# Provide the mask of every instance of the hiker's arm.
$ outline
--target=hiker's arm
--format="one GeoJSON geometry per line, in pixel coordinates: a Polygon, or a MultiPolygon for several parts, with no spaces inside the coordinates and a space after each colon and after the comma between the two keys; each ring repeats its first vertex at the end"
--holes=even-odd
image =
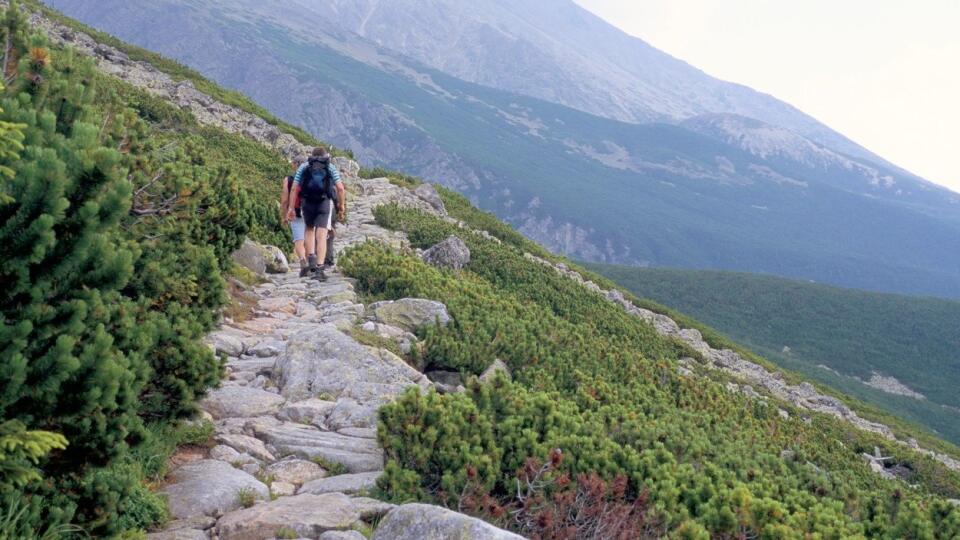
{"type": "Polygon", "coordinates": [[[345,207],[346,203],[346,191],[344,183],[341,181],[336,184],[337,197],[338,203],[339,208],[338,209],[342,211],[345,207]]]}
{"type": "Polygon", "coordinates": [[[299,199],[300,187],[299,183],[295,182],[293,185],[289,195],[288,208],[286,214],[287,220],[292,221],[295,217],[295,211],[296,203],[299,199]]]}
{"type": "Polygon", "coordinates": [[[289,193],[287,189],[287,179],[283,178],[281,182],[281,197],[280,204],[281,216],[281,220],[285,220],[287,215],[289,199],[289,193]]]}

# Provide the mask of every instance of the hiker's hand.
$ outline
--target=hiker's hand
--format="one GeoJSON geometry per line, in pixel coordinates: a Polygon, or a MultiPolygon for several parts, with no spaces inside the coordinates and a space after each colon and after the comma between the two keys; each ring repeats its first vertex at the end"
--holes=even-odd
{"type": "Polygon", "coordinates": [[[346,213],[346,208],[345,204],[342,204],[338,206],[337,211],[337,218],[339,222],[344,223],[345,223],[346,213]]]}
{"type": "Polygon", "coordinates": [[[288,223],[293,221],[295,217],[295,209],[291,208],[287,210],[286,216],[285,216],[288,223]]]}

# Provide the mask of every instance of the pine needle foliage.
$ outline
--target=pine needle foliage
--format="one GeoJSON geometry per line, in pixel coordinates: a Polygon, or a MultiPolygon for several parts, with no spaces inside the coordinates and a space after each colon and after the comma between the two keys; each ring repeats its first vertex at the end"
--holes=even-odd
{"type": "MultiPolygon", "coordinates": [[[[341,260],[343,267],[372,298],[394,299],[404,296],[443,299],[453,317],[449,326],[422,331],[427,364],[479,374],[495,357],[506,361],[515,380],[471,385],[466,393],[453,395],[409,393],[381,410],[379,437],[389,461],[378,489],[394,501],[427,500],[458,508],[471,508],[487,518],[487,510],[516,507],[517,482],[531,461],[545,463],[558,448],[563,456],[554,473],[568,477],[572,486],[557,493],[561,499],[577,493],[609,497],[611,485],[624,512],[642,498],[640,514],[613,512],[604,518],[634,523],[631,527],[679,538],[951,538],[960,533],[960,511],[945,500],[960,494],[960,476],[939,463],[827,416],[812,414],[807,424],[796,410],[787,421],[778,414],[776,402],[755,400],[726,390],[724,375],[685,376],[678,373],[676,360],[692,353],[680,344],[658,335],[646,324],[596,294],[531,260],[512,242],[495,242],[415,210],[386,205],[375,212],[380,224],[407,232],[414,247],[425,248],[455,233],[470,246],[472,257],[467,269],[456,273],[430,267],[413,255],[371,244],[358,247],[341,260]],[[909,483],[883,480],[868,469],[860,454],[879,446],[913,471],[909,483]]],[[[551,516],[528,511],[524,522],[493,516],[507,527],[532,535],[531,516],[551,516]]]]}

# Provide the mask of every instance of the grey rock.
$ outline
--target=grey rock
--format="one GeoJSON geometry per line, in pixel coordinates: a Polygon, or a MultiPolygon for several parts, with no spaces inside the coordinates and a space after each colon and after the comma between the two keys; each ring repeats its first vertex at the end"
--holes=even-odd
{"type": "Polygon", "coordinates": [[[252,476],[256,476],[260,474],[262,470],[262,468],[260,464],[254,461],[255,462],[249,462],[241,466],[241,470],[252,476]]]}
{"type": "Polygon", "coordinates": [[[245,453],[261,461],[271,462],[276,459],[266,448],[263,442],[258,439],[244,435],[234,434],[221,434],[216,437],[217,442],[230,447],[241,453],[245,453]]]}
{"type": "Polygon", "coordinates": [[[284,344],[277,340],[265,340],[250,348],[247,352],[248,355],[260,358],[268,358],[277,356],[283,352],[284,344]]]}
{"type": "Polygon", "coordinates": [[[172,531],[182,529],[186,529],[207,530],[213,527],[216,523],[216,518],[201,515],[188,518],[175,520],[168,523],[165,530],[168,531],[172,531]]]}
{"type": "Polygon", "coordinates": [[[414,195],[415,195],[424,201],[440,215],[442,216],[446,216],[447,212],[443,201],[433,185],[427,183],[423,183],[413,190],[414,195]]]}
{"type": "Polygon", "coordinates": [[[175,530],[171,530],[155,533],[151,533],[146,535],[147,540],[208,540],[209,537],[206,531],[193,529],[179,529],[175,530]]]}
{"type": "Polygon", "coordinates": [[[298,487],[292,483],[279,481],[275,481],[270,484],[270,489],[272,494],[276,496],[291,496],[295,494],[298,487]]]}
{"type": "Polygon", "coordinates": [[[240,338],[234,335],[224,332],[213,332],[207,339],[216,353],[234,357],[238,357],[244,353],[244,345],[240,338]]]}
{"type": "Polygon", "coordinates": [[[360,170],[360,165],[355,161],[345,157],[335,157],[331,160],[341,174],[349,179],[355,179],[358,177],[360,170]]]}
{"type": "Polygon", "coordinates": [[[456,236],[450,236],[450,237],[426,250],[421,256],[424,261],[429,264],[436,267],[457,270],[464,268],[471,261],[471,253],[468,247],[461,239],[456,236]]]}
{"type": "Polygon", "coordinates": [[[261,246],[265,253],[265,269],[266,273],[275,274],[284,274],[290,271],[290,268],[286,257],[282,250],[274,246],[266,245],[268,246],[261,246]]]}
{"type": "Polygon", "coordinates": [[[507,380],[511,380],[511,373],[509,368],[501,359],[497,359],[480,375],[479,379],[481,382],[486,383],[493,381],[497,374],[497,373],[501,373],[505,376],[507,380]]]}
{"type": "Polygon", "coordinates": [[[170,483],[162,490],[167,496],[170,513],[173,518],[187,518],[198,515],[217,516],[239,508],[238,494],[243,490],[251,490],[257,499],[266,500],[269,496],[269,488],[254,477],[221,461],[213,460],[203,460],[187,464],[173,471],[168,479],[170,483]]]}
{"type": "Polygon", "coordinates": [[[261,540],[275,537],[277,532],[283,528],[290,529],[305,538],[316,538],[325,531],[348,529],[359,521],[360,516],[348,497],[338,492],[320,495],[306,494],[289,497],[282,497],[273,501],[230,513],[220,518],[217,528],[220,540],[261,540]]]}
{"type": "Polygon", "coordinates": [[[367,316],[378,322],[397,327],[414,333],[420,328],[436,324],[445,325],[451,320],[445,305],[439,302],[424,299],[407,298],[395,301],[376,302],[367,307],[367,316]]]}
{"type": "Polygon", "coordinates": [[[234,262],[247,269],[259,275],[266,275],[267,267],[267,255],[261,246],[250,240],[246,239],[239,249],[231,255],[234,262]]]}
{"type": "Polygon", "coordinates": [[[369,491],[376,487],[376,480],[381,475],[381,471],[363,473],[339,475],[316,480],[304,484],[298,491],[298,493],[312,493],[317,494],[339,492],[339,493],[354,494],[369,491]]]}
{"type": "Polygon", "coordinates": [[[375,499],[364,497],[354,497],[351,500],[358,511],[362,520],[370,522],[381,518],[396,507],[396,505],[375,499]]]}
{"type": "Polygon", "coordinates": [[[336,402],[312,398],[305,400],[289,403],[281,409],[277,416],[281,419],[297,423],[318,425],[320,427],[325,427],[325,420],[330,411],[336,406],[336,402]]]}
{"type": "Polygon", "coordinates": [[[231,464],[238,461],[241,453],[231,447],[221,444],[210,449],[209,456],[212,459],[226,462],[231,464]]]}
{"type": "Polygon", "coordinates": [[[396,396],[415,382],[408,377],[411,369],[402,360],[398,362],[371,354],[368,349],[330,325],[320,325],[308,331],[298,333],[289,339],[285,352],[277,359],[276,370],[282,395],[295,401],[320,396],[332,398],[350,397],[358,401],[368,401],[396,396]]]}
{"type": "Polygon", "coordinates": [[[373,540],[523,540],[521,536],[497,528],[479,519],[460,514],[444,508],[422,504],[406,504],[398,507],[388,513],[374,533],[373,540]]]}
{"type": "Polygon", "coordinates": [[[462,376],[459,372],[442,370],[432,370],[425,373],[428,379],[436,383],[453,387],[463,384],[462,376]]]}
{"type": "Polygon", "coordinates": [[[285,423],[275,426],[256,427],[256,435],[274,447],[281,456],[295,456],[307,459],[318,457],[331,462],[343,464],[351,473],[378,471],[383,468],[383,452],[375,440],[351,437],[332,432],[324,432],[310,426],[290,423],[285,423]]]}
{"type": "Polygon", "coordinates": [[[349,398],[341,398],[336,404],[329,414],[326,420],[326,425],[328,429],[338,431],[345,428],[371,428],[375,426],[377,421],[377,411],[380,406],[376,403],[361,403],[349,398]]]}
{"type": "Polygon", "coordinates": [[[319,540],[367,540],[359,531],[328,531],[319,536],[319,540]]]}
{"type": "Polygon", "coordinates": [[[247,387],[224,387],[212,391],[202,401],[200,405],[202,409],[207,411],[216,419],[236,417],[250,417],[277,413],[285,401],[282,397],[259,389],[247,387]]]}
{"type": "Polygon", "coordinates": [[[267,475],[272,476],[277,482],[286,482],[298,486],[310,481],[326,477],[326,472],[318,465],[310,461],[299,459],[286,459],[268,465],[265,471],[267,475]]]}
{"type": "Polygon", "coordinates": [[[377,432],[376,428],[361,428],[349,427],[337,430],[337,432],[345,436],[372,439],[377,439],[377,432]]]}

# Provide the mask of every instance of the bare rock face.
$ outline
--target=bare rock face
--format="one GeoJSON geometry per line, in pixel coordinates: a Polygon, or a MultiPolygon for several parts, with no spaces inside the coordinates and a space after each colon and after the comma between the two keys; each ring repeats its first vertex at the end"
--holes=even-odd
{"type": "Polygon", "coordinates": [[[413,191],[415,195],[429,204],[440,216],[446,216],[447,212],[443,201],[433,185],[425,183],[419,186],[413,191]]]}
{"type": "Polygon", "coordinates": [[[422,257],[425,262],[435,267],[459,270],[465,267],[471,261],[471,253],[468,247],[461,239],[456,236],[451,236],[430,248],[423,253],[422,257]]]}
{"type": "Polygon", "coordinates": [[[273,501],[230,513],[219,520],[217,527],[220,540],[258,540],[276,537],[280,529],[291,530],[303,538],[317,538],[326,531],[348,529],[360,520],[359,513],[348,497],[340,493],[331,493],[322,495],[306,494],[289,497],[282,497],[273,501]]]}
{"type": "Polygon", "coordinates": [[[376,486],[376,480],[381,475],[381,471],[363,473],[339,475],[312,481],[305,484],[300,488],[299,493],[308,493],[319,494],[337,492],[350,494],[354,494],[372,489],[376,486]]]}
{"type": "Polygon", "coordinates": [[[380,323],[400,328],[414,333],[422,327],[437,324],[444,326],[450,321],[450,316],[444,304],[431,300],[407,298],[395,301],[376,302],[367,307],[367,318],[380,323]]]}
{"type": "Polygon", "coordinates": [[[253,492],[255,499],[265,500],[269,498],[268,487],[252,476],[222,461],[212,460],[201,460],[176,469],[170,476],[170,484],[163,491],[167,496],[171,515],[176,518],[187,518],[198,515],[217,516],[241,507],[239,495],[242,491],[253,492]]]}
{"type": "Polygon", "coordinates": [[[391,361],[381,356],[377,356],[332,325],[319,325],[290,337],[285,352],[277,360],[276,369],[279,374],[279,386],[283,395],[291,399],[300,400],[328,396],[322,399],[349,397],[360,403],[378,400],[385,396],[398,395],[407,387],[415,384],[420,375],[402,361],[391,361]]]}
{"type": "Polygon", "coordinates": [[[483,521],[440,507],[422,504],[406,504],[398,507],[387,514],[373,535],[373,540],[522,540],[523,537],[495,527],[483,521]]]}
{"type": "Polygon", "coordinates": [[[502,373],[509,381],[511,377],[511,373],[509,368],[501,359],[496,359],[479,377],[479,381],[486,383],[492,382],[496,377],[498,373],[502,373]]]}
{"type": "Polygon", "coordinates": [[[231,256],[236,263],[259,275],[264,275],[268,273],[277,274],[282,274],[289,271],[289,266],[285,255],[280,249],[274,246],[266,246],[258,244],[252,240],[246,239],[239,249],[232,254],[231,256]]]}
{"type": "Polygon", "coordinates": [[[336,166],[341,175],[348,179],[354,179],[359,177],[360,168],[359,164],[355,161],[345,157],[336,157],[332,159],[332,163],[336,166]]]}
{"type": "Polygon", "coordinates": [[[281,396],[256,388],[226,386],[212,391],[201,403],[201,408],[207,411],[216,419],[239,417],[252,417],[267,414],[274,414],[278,412],[285,401],[281,396]]]}

